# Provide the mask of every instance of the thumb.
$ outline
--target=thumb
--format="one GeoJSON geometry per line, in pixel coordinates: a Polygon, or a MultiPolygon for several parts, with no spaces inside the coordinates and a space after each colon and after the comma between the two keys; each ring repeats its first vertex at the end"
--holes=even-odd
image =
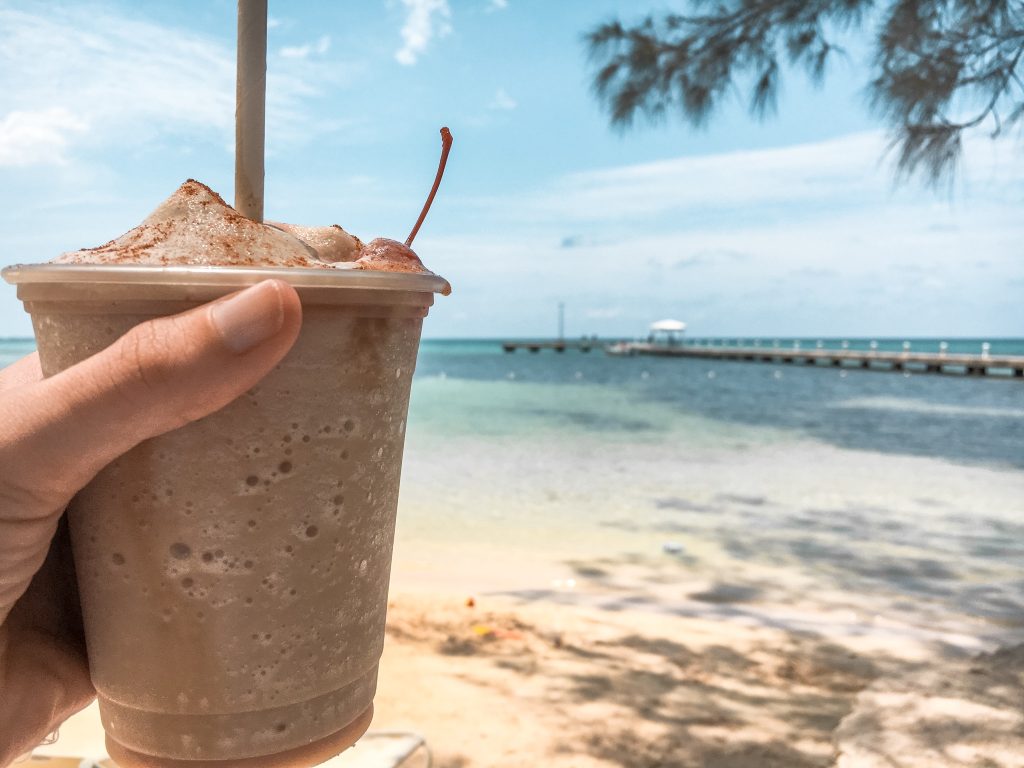
{"type": "Polygon", "coordinates": [[[0,527],[12,518],[54,521],[73,494],[88,482],[102,467],[143,440],[174,429],[221,408],[257,383],[289,351],[301,326],[301,306],[295,290],[282,281],[270,280],[179,315],[152,320],[137,326],[105,350],[52,377],[5,393],[0,403],[0,527]]]}
{"type": "Polygon", "coordinates": [[[295,291],[283,281],[266,281],[221,300],[175,316],[148,321],[131,330],[107,349],[64,371],[31,386],[15,390],[8,411],[7,445],[0,448],[0,466],[9,468],[22,485],[30,478],[35,493],[54,506],[61,506],[102,467],[143,440],[174,429],[216,411],[257,383],[289,351],[301,325],[301,307],[295,291]],[[17,454],[3,456],[11,446],[17,454]]]}

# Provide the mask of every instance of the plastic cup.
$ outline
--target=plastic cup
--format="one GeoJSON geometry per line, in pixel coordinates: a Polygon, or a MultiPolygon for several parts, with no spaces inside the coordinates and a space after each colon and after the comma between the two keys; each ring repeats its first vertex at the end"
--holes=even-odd
{"type": "Polygon", "coordinates": [[[67,509],[90,666],[110,753],[122,766],[258,766],[313,765],[349,747],[369,725],[382,645],[408,401],[423,317],[447,283],[437,276],[342,270],[61,265],[18,265],[2,272],[31,314],[43,372],[53,374],[103,349],[132,327],[149,318],[177,313],[272,276],[293,284],[303,303],[303,328],[291,352],[255,387],[213,415],[141,444],[103,469],[67,509]]]}

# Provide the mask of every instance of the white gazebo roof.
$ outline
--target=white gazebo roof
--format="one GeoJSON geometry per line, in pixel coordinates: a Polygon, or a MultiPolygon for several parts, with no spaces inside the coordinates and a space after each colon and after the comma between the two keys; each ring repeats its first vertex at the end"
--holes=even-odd
{"type": "Polygon", "coordinates": [[[669,319],[665,319],[654,322],[650,326],[650,331],[655,332],[683,332],[686,328],[686,323],[677,320],[669,319]]]}

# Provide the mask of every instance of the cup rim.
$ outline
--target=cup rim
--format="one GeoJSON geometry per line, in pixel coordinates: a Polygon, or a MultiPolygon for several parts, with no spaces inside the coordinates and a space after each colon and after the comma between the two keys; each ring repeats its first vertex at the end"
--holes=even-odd
{"type": "Polygon", "coordinates": [[[185,265],[164,266],[132,264],[123,265],[42,263],[38,264],[15,264],[0,270],[0,275],[9,284],[54,284],[174,285],[243,287],[268,279],[280,279],[297,288],[337,288],[411,291],[450,294],[451,288],[447,280],[433,273],[407,273],[358,269],[343,266],[322,268],[185,265]]]}

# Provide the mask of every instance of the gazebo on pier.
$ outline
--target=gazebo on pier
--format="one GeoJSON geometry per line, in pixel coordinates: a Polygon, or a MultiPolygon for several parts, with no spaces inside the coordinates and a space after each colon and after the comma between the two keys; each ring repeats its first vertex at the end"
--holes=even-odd
{"type": "Polygon", "coordinates": [[[658,344],[666,346],[680,346],[682,343],[682,338],[687,326],[684,322],[672,319],[663,319],[650,324],[648,340],[651,344],[658,344]]]}

